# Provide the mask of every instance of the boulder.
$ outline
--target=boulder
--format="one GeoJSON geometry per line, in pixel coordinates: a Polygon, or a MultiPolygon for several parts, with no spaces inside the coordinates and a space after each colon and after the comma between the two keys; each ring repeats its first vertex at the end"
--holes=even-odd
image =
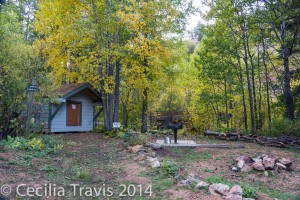
{"type": "Polygon", "coordinates": [[[148,156],[147,159],[148,162],[151,167],[156,168],[161,166],[160,163],[159,159],[157,158],[153,158],[148,156]]]}
{"type": "Polygon", "coordinates": [[[135,145],[137,146],[129,147],[128,146],[128,150],[134,153],[137,153],[140,149],[144,149],[142,145],[135,145]]]}
{"type": "Polygon", "coordinates": [[[237,167],[232,167],[232,169],[230,170],[235,171],[239,171],[239,168],[237,167]]]}
{"type": "Polygon", "coordinates": [[[183,180],[179,181],[177,185],[181,187],[185,187],[189,186],[194,182],[192,180],[188,179],[187,180],[183,180]]]}
{"type": "Polygon", "coordinates": [[[226,195],[225,199],[228,200],[243,200],[243,196],[242,198],[243,192],[242,188],[238,185],[234,185],[230,190],[228,194],[226,195]]]}
{"type": "Polygon", "coordinates": [[[200,189],[205,188],[209,186],[209,184],[203,181],[200,181],[200,183],[199,181],[195,187],[196,189],[200,189]]]}
{"type": "Polygon", "coordinates": [[[243,172],[248,172],[252,170],[253,170],[253,164],[251,163],[247,164],[240,170],[243,172]]]}
{"type": "Polygon", "coordinates": [[[153,143],[149,143],[145,146],[148,146],[152,148],[154,150],[158,150],[162,149],[162,145],[161,144],[153,143]]]}
{"type": "Polygon", "coordinates": [[[254,164],[252,165],[254,169],[258,170],[259,171],[264,171],[265,169],[265,168],[262,162],[254,162],[256,163],[252,163],[254,164]]]}
{"type": "Polygon", "coordinates": [[[146,157],[146,153],[143,151],[139,151],[138,154],[138,160],[145,160],[146,157]]]}
{"type": "Polygon", "coordinates": [[[188,180],[192,180],[190,181],[194,182],[198,183],[200,180],[193,174],[189,174],[186,178],[188,180]]]}
{"type": "Polygon", "coordinates": [[[290,159],[282,158],[283,159],[279,159],[278,162],[286,166],[289,166],[293,164],[293,163],[290,159]]]}
{"type": "Polygon", "coordinates": [[[253,160],[250,156],[246,155],[242,155],[244,156],[240,156],[236,159],[237,163],[239,160],[244,160],[245,163],[252,163],[253,161],[253,160]]]}
{"type": "Polygon", "coordinates": [[[157,168],[161,166],[160,162],[157,160],[153,162],[152,161],[151,166],[153,168],[157,168]]]}
{"type": "Polygon", "coordinates": [[[266,170],[272,170],[274,167],[275,163],[275,159],[274,158],[264,157],[263,158],[263,165],[264,165],[266,170]]]}
{"type": "Polygon", "coordinates": [[[211,194],[216,195],[220,195],[224,196],[227,195],[229,190],[229,186],[226,185],[221,183],[216,183],[218,184],[214,184],[210,185],[209,190],[211,194]]]}
{"type": "Polygon", "coordinates": [[[240,159],[237,164],[237,167],[241,169],[243,168],[246,163],[245,162],[243,159],[240,159]]]}
{"type": "Polygon", "coordinates": [[[286,166],[283,164],[279,162],[278,161],[275,165],[280,169],[286,169],[286,166]]]}
{"type": "Polygon", "coordinates": [[[263,161],[260,157],[258,158],[253,158],[253,161],[256,162],[262,162],[263,161]]]}
{"type": "Polygon", "coordinates": [[[151,154],[151,157],[155,158],[156,157],[157,157],[156,151],[155,153],[154,150],[151,154]]]}

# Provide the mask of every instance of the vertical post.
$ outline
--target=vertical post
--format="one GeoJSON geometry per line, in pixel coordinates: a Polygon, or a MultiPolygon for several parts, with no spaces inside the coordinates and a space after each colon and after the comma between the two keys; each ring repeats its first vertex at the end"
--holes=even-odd
{"type": "Polygon", "coordinates": [[[30,129],[30,123],[32,110],[34,97],[34,94],[38,89],[35,79],[32,79],[31,84],[27,89],[27,90],[29,93],[29,99],[27,113],[26,125],[25,134],[26,137],[29,137],[30,129]]]}
{"type": "Polygon", "coordinates": [[[173,129],[174,133],[174,143],[177,144],[177,129],[175,129],[177,128],[173,129]]]}
{"type": "Polygon", "coordinates": [[[27,113],[26,127],[25,136],[27,137],[29,136],[30,128],[30,123],[32,110],[32,106],[34,93],[33,91],[29,91],[29,99],[27,113]]]}

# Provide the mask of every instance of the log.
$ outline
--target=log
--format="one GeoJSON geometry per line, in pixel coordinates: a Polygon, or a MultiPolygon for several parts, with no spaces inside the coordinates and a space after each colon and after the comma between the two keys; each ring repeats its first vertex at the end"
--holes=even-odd
{"type": "Polygon", "coordinates": [[[147,142],[146,147],[155,147],[155,149],[159,149],[157,147],[159,146],[160,148],[169,147],[178,147],[185,148],[183,147],[192,148],[228,148],[226,149],[235,148],[244,148],[244,146],[239,144],[235,145],[221,144],[176,144],[172,143],[168,144],[162,144],[152,143],[148,143],[147,142]]]}
{"type": "Polygon", "coordinates": [[[216,132],[208,130],[205,130],[204,132],[205,136],[208,135],[218,136],[223,135],[227,135],[224,133],[216,132]]]}
{"type": "Polygon", "coordinates": [[[239,137],[240,135],[240,134],[236,132],[230,133],[214,132],[216,131],[205,130],[204,132],[205,136],[209,135],[216,136],[233,137],[239,137]]]}
{"type": "Polygon", "coordinates": [[[214,136],[218,139],[223,140],[238,140],[251,143],[257,143],[263,145],[276,147],[285,148],[291,148],[300,149],[300,138],[295,136],[291,136],[285,135],[277,137],[273,137],[259,136],[251,134],[240,135],[240,134],[235,132],[233,133],[224,133],[207,130],[205,130],[203,134],[208,135],[214,136]]]}

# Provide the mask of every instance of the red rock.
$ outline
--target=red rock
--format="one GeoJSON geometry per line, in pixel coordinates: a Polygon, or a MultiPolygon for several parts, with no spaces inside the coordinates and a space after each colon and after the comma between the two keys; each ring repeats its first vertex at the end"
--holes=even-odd
{"type": "Polygon", "coordinates": [[[253,160],[250,156],[244,155],[243,156],[239,156],[236,160],[238,162],[240,160],[244,160],[246,164],[248,163],[252,163],[253,161],[253,160]]]}
{"type": "Polygon", "coordinates": [[[275,163],[275,159],[267,157],[264,157],[263,160],[263,165],[264,165],[266,170],[272,170],[274,167],[275,163]]]}
{"type": "Polygon", "coordinates": [[[253,165],[254,164],[250,163],[245,165],[244,166],[241,170],[243,172],[248,172],[252,170],[253,170],[253,165]]]}
{"type": "Polygon", "coordinates": [[[286,166],[289,166],[293,164],[293,162],[289,159],[284,158],[280,159],[277,161],[286,166]]]}
{"type": "Polygon", "coordinates": [[[236,186],[233,186],[230,190],[228,194],[227,194],[225,199],[228,200],[241,200],[243,199],[242,194],[243,196],[243,191],[241,187],[238,185],[234,185],[236,186]]]}
{"type": "Polygon", "coordinates": [[[230,187],[224,184],[218,183],[216,184],[214,184],[210,185],[209,190],[211,194],[216,195],[220,195],[224,196],[228,194],[229,188],[230,187]]]}
{"type": "Polygon", "coordinates": [[[265,168],[262,162],[257,162],[253,163],[253,168],[260,171],[264,171],[265,169],[265,168]]]}
{"type": "Polygon", "coordinates": [[[244,167],[245,163],[246,162],[242,159],[240,159],[237,164],[237,167],[241,169],[242,168],[244,167]]]}

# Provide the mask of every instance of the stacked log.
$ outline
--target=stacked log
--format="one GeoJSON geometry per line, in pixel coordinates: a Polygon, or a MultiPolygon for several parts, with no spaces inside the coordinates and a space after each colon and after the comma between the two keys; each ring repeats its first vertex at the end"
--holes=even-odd
{"type": "Polygon", "coordinates": [[[230,133],[224,133],[205,130],[204,133],[205,136],[213,136],[218,139],[223,140],[243,141],[251,143],[257,143],[262,145],[278,147],[285,148],[293,148],[300,149],[300,137],[284,135],[283,136],[275,137],[260,136],[252,134],[241,134],[236,132],[230,133]]]}

